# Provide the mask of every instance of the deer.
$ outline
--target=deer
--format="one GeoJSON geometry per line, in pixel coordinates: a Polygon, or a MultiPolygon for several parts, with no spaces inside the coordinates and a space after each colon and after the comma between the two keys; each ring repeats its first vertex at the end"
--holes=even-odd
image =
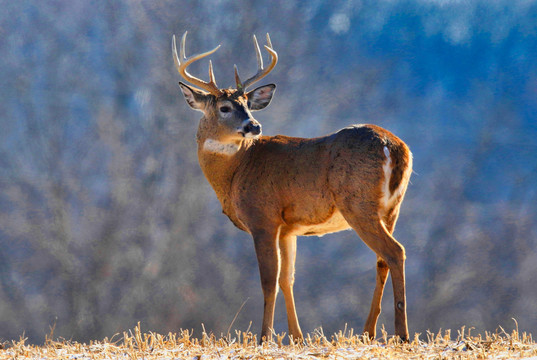
{"type": "Polygon", "coordinates": [[[193,109],[202,112],[196,136],[198,160],[203,173],[216,194],[224,213],[237,228],[251,234],[257,258],[264,303],[260,342],[272,340],[275,306],[279,285],[284,297],[290,337],[296,341],[304,340],[297,316],[293,290],[295,279],[295,264],[297,248],[297,236],[319,236],[344,230],[353,229],[364,243],[376,254],[376,282],[369,314],[364,326],[364,335],[375,338],[377,321],[381,310],[381,301],[388,274],[391,273],[394,298],[395,335],[402,341],[408,341],[405,284],[405,247],[392,236],[412,171],[412,155],[407,145],[392,133],[376,125],[351,125],[329,135],[313,138],[303,138],[280,135],[271,136],[263,135],[261,125],[251,113],[267,107],[272,100],[276,85],[270,84],[247,90],[251,86],[268,75],[276,65],[278,57],[267,32],[264,48],[270,56],[270,64],[265,67],[257,38],[253,37],[258,69],[256,74],[241,82],[236,64],[234,68],[236,87],[224,89],[216,85],[212,64],[209,60],[209,82],[200,79],[187,72],[188,66],[216,52],[220,46],[206,52],[186,57],[185,46],[187,31],[182,36],[179,56],[174,34],[172,40],[172,50],[175,66],[181,77],[192,85],[178,82],[187,104],[193,109]]]}

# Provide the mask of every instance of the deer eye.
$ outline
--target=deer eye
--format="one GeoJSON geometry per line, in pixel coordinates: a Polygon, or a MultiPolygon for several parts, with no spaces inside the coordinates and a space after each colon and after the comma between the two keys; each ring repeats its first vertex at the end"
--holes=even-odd
{"type": "Polygon", "coordinates": [[[224,113],[228,113],[231,112],[231,107],[227,106],[223,106],[219,108],[220,112],[224,113]]]}

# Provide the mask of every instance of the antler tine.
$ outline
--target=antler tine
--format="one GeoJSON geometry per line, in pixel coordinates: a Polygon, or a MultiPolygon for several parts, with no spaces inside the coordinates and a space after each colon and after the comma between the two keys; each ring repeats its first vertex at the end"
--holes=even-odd
{"type": "Polygon", "coordinates": [[[216,86],[215,79],[213,69],[212,61],[210,59],[209,62],[209,73],[210,83],[214,83],[216,86]]]}
{"type": "MultiPolygon", "coordinates": [[[[267,45],[264,45],[264,48],[268,51],[271,56],[271,62],[265,70],[263,67],[263,62],[260,49],[255,35],[254,36],[254,45],[258,62],[258,70],[256,74],[241,84],[242,89],[245,89],[261,79],[270,73],[276,65],[278,60],[278,56],[276,52],[273,48],[270,39],[268,32],[267,35],[267,45]]],[[[236,75],[236,79],[238,79],[238,75],[236,75]]]]}
{"type": "Polygon", "coordinates": [[[209,63],[209,73],[210,81],[206,82],[198,78],[193,76],[187,72],[187,67],[194,62],[212,54],[219,49],[220,45],[212,50],[187,58],[185,54],[185,48],[187,32],[186,30],[182,37],[180,47],[180,59],[177,53],[175,35],[173,35],[172,42],[172,47],[174,62],[177,69],[181,76],[187,81],[216,96],[220,96],[222,92],[218,88],[216,84],[213,71],[212,62],[209,63]]]}
{"type": "Polygon", "coordinates": [[[254,33],[253,38],[254,44],[258,66],[259,69],[263,69],[263,61],[262,56],[257,39],[254,33]]]}
{"type": "MultiPolygon", "coordinates": [[[[186,30],[181,39],[180,48],[180,59],[181,61],[186,60],[186,53],[185,55],[186,49],[186,38],[188,31],[187,32],[186,30]]],[[[175,39],[175,34],[174,37],[175,39]]],[[[174,42],[175,44],[175,41],[174,42]]]]}
{"type": "Polygon", "coordinates": [[[241,91],[243,90],[242,83],[239,76],[237,65],[235,64],[234,66],[235,78],[237,90],[241,91]]]}
{"type": "Polygon", "coordinates": [[[174,63],[177,69],[179,70],[180,66],[180,62],[177,52],[176,44],[175,33],[172,38],[172,51],[173,55],[174,63]]]}
{"type": "Polygon", "coordinates": [[[269,46],[272,50],[273,48],[269,34],[268,32],[266,35],[267,42],[268,48],[269,46]]]}

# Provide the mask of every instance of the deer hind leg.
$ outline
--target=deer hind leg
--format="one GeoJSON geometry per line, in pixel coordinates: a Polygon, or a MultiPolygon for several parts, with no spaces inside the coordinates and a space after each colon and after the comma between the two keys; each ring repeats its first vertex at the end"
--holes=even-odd
{"type": "Polygon", "coordinates": [[[368,336],[373,340],[376,336],[376,326],[378,318],[381,312],[381,302],[385,285],[389,271],[388,265],[386,263],[383,259],[377,256],[377,267],[376,284],[369,314],[364,327],[364,334],[368,334],[368,336]]]}
{"type": "MultiPolygon", "coordinates": [[[[381,280],[385,281],[388,271],[383,268],[384,262],[391,273],[394,296],[395,320],[395,333],[403,340],[409,340],[408,332],[406,310],[405,275],[405,249],[391,234],[384,222],[378,217],[371,214],[377,213],[371,210],[369,218],[362,216],[364,211],[349,211],[349,209],[342,210],[342,213],[348,222],[358,234],[363,241],[371,248],[382,261],[377,263],[377,281],[370,314],[367,320],[365,330],[371,335],[375,333],[374,329],[376,326],[377,310],[380,314],[380,302],[382,295],[383,285],[381,280]]],[[[393,224],[387,224],[393,230],[393,224]]],[[[362,208],[367,208],[367,205],[362,208]]]]}
{"type": "Polygon", "coordinates": [[[296,236],[291,236],[280,233],[279,246],[281,258],[281,271],[279,279],[279,285],[284,295],[288,321],[288,326],[289,332],[295,341],[299,341],[304,338],[298,321],[296,311],[293,290],[294,281],[297,241],[296,236]]]}
{"type": "MultiPolygon", "coordinates": [[[[386,262],[381,257],[377,256],[377,261],[376,268],[377,266],[376,284],[369,314],[364,327],[364,333],[367,333],[372,340],[376,337],[376,326],[378,318],[381,312],[381,302],[385,285],[389,272],[389,268],[386,262]]],[[[386,228],[390,234],[393,234],[399,211],[399,207],[398,206],[383,218],[384,223],[386,228]]]]}
{"type": "Polygon", "coordinates": [[[280,259],[278,245],[278,230],[277,228],[272,231],[260,230],[252,232],[258,263],[260,274],[261,283],[264,299],[264,307],[262,327],[260,342],[266,341],[270,341],[272,338],[274,315],[275,305],[278,288],[277,288],[280,269],[280,259]]]}

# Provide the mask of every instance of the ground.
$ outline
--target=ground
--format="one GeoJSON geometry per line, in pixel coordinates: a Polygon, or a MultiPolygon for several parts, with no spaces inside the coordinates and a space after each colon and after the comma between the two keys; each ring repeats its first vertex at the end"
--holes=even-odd
{"type": "Polygon", "coordinates": [[[474,359],[478,358],[507,359],[530,359],[537,360],[537,345],[533,340],[531,334],[524,333],[520,334],[516,329],[509,333],[500,328],[500,332],[472,335],[463,328],[454,336],[450,330],[438,333],[416,334],[411,343],[400,343],[397,338],[388,336],[383,330],[383,336],[377,340],[372,341],[361,335],[355,335],[352,330],[345,330],[331,336],[326,336],[321,329],[307,335],[304,343],[294,344],[283,334],[274,336],[274,341],[258,345],[257,336],[249,332],[236,331],[234,335],[216,337],[212,334],[204,333],[201,338],[194,338],[191,331],[184,330],[166,335],[162,335],[151,332],[143,333],[139,324],[135,329],[109,339],[82,344],[61,339],[53,340],[49,335],[42,346],[26,344],[26,339],[22,337],[18,340],[5,343],[0,351],[0,359],[165,359],[191,359],[195,360],[208,359],[374,359],[386,358],[395,359],[474,359]]]}

